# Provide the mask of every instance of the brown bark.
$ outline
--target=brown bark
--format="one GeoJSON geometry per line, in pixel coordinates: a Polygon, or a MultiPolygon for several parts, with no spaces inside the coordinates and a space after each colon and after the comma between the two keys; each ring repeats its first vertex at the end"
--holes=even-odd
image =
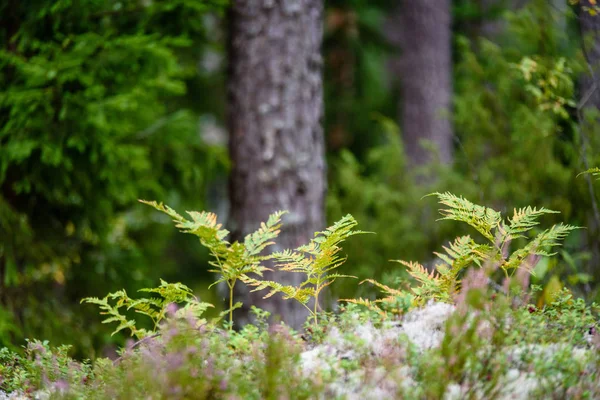
{"type": "Polygon", "coordinates": [[[405,0],[400,2],[399,8],[390,21],[389,31],[394,42],[399,46],[401,54],[392,67],[393,72],[400,81],[401,97],[400,109],[401,123],[406,153],[412,166],[420,166],[432,160],[431,153],[423,145],[426,140],[436,148],[440,162],[448,164],[454,159],[452,149],[453,133],[450,115],[452,89],[451,80],[451,0],[405,0]]]}
{"type": "MultiPolygon", "coordinates": [[[[323,6],[321,0],[233,0],[230,15],[228,104],[229,108],[230,154],[233,164],[230,180],[231,226],[234,238],[239,239],[258,228],[261,221],[265,221],[270,213],[277,210],[289,210],[275,249],[294,248],[307,242],[324,224],[325,165],[323,131],[321,125],[323,111],[321,42],[323,6]]],[[[304,308],[293,300],[283,300],[278,296],[263,300],[264,293],[250,293],[241,283],[235,299],[244,301],[244,308],[237,316],[237,323],[248,322],[248,311],[251,304],[269,310],[294,327],[300,327],[307,315],[304,308]]],[[[265,279],[297,284],[304,278],[297,275],[272,272],[265,279]]]]}
{"type": "MultiPolygon", "coordinates": [[[[577,111],[580,122],[580,130],[582,147],[581,151],[583,164],[586,170],[596,165],[590,165],[586,155],[589,144],[589,133],[595,133],[594,124],[586,123],[585,110],[591,110],[600,111],[600,15],[590,15],[587,11],[580,10],[579,15],[580,28],[583,41],[583,50],[588,66],[587,71],[581,76],[579,84],[580,100],[577,111]]],[[[591,177],[588,173],[585,177],[588,190],[591,200],[593,214],[588,223],[587,237],[588,245],[591,251],[590,271],[598,278],[598,265],[600,265],[600,213],[598,205],[598,197],[591,177]]],[[[581,6],[590,6],[589,0],[581,0],[581,6]]]]}
{"type": "MultiPolygon", "coordinates": [[[[579,14],[580,26],[586,60],[587,60],[589,69],[583,75],[580,81],[580,86],[582,97],[589,95],[583,105],[586,108],[593,108],[600,109],[600,90],[594,89],[595,85],[595,80],[600,74],[600,16],[596,15],[590,15],[588,12],[582,11],[579,14]]],[[[587,0],[582,0],[583,5],[587,5],[587,0]]]]}

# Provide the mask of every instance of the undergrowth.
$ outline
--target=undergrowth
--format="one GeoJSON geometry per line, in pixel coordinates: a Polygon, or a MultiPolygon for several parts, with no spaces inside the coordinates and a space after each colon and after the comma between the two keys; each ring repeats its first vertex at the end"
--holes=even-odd
{"type": "Polygon", "coordinates": [[[519,391],[532,398],[564,397],[593,398],[600,396],[600,338],[598,334],[598,307],[577,299],[566,289],[555,294],[553,301],[539,307],[533,305],[537,287],[528,288],[528,277],[541,257],[553,257],[553,250],[575,227],[561,223],[540,231],[539,218],[554,211],[529,207],[516,209],[510,217],[448,193],[435,193],[443,207],[442,218],[465,222],[477,231],[483,242],[463,235],[436,254],[439,261],[432,272],[419,263],[400,261],[415,280],[393,287],[368,279],[386,294],[381,299],[346,299],[335,312],[324,310],[318,302],[321,292],[337,279],[351,276],[336,272],[344,263],[341,244],[350,237],[364,232],[355,229],[357,222],[349,214],[301,247],[269,254],[265,252],[279,234],[283,212],[274,213],[256,232],[246,237],[243,243],[225,241],[228,232],[220,227],[214,214],[190,212],[190,221],[160,203],[145,202],[170,216],[182,231],[195,235],[213,256],[212,266],[218,277],[215,283],[224,282],[230,290],[240,281],[256,290],[269,289],[266,297],[277,295],[303,304],[311,313],[305,332],[296,332],[283,324],[269,325],[267,312],[253,307],[257,322],[233,330],[232,310],[237,306],[229,298],[228,320],[202,318],[211,304],[200,301],[185,284],[161,282],[160,287],[142,290],[151,297],[131,298],[123,289],[100,298],[87,298],[82,301],[97,305],[106,317],[103,322],[116,324],[115,333],[128,329],[133,338],[115,359],[100,358],[94,361],[75,361],[68,356],[69,346],[55,348],[45,341],[30,340],[21,352],[0,349],[0,390],[30,397],[111,399],[115,398],[198,399],[233,398],[255,399],[364,398],[509,398],[519,391]],[[305,280],[296,287],[260,279],[267,260],[281,271],[304,274],[305,280]],[[146,315],[153,324],[149,329],[140,328],[134,314],[146,315]],[[431,320],[434,327],[428,326],[427,310],[450,310],[431,320]]]}

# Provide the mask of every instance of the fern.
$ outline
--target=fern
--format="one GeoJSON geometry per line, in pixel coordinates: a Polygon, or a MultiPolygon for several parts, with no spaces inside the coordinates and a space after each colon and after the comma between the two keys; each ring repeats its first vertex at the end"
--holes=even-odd
{"type": "Polygon", "coordinates": [[[305,274],[306,279],[297,286],[283,285],[277,282],[260,280],[244,276],[243,279],[246,284],[256,287],[252,291],[259,291],[265,289],[271,289],[263,298],[270,297],[277,293],[281,293],[284,299],[294,299],[307,308],[316,325],[318,321],[317,314],[320,307],[319,302],[319,296],[322,290],[339,278],[357,278],[349,275],[344,275],[333,272],[347,260],[339,254],[341,250],[340,244],[348,238],[354,235],[367,233],[352,229],[358,224],[351,215],[347,215],[323,232],[317,232],[309,244],[301,246],[294,250],[288,250],[273,253],[271,257],[275,260],[277,268],[282,271],[305,274]],[[314,299],[314,304],[312,310],[308,305],[310,299],[314,299]]]}
{"type": "Polygon", "coordinates": [[[482,261],[498,264],[505,272],[507,276],[522,265],[523,260],[530,255],[554,255],[548,251],[559,244],[572,231],[579,228],[571,225],[558,224],[544,231],[531,240],[523,247],[507,257],[506,253],[510,244],[513,239],[522,238],[527,239],[526,233],[538,225],[538,220],[541,216],[558,212],[543,208],[537,208],[527,207],[514,210],[512,217],[503,222],[501,213],[492,209],[476,205],[461,197],[455,196],[449,193],[434,193],[442,204],[449,206],[449,208],[440,210],[445,219],[455,220],[465,222],[475,228],[487,238],[490,244],[479,245],[472,241],[463,244],[462,251],[471,252],[474,257],[470,260],[466,258],[450,260],[444,260],[455,269],[459,270],[473,263],[480,265],[482,261]]]}
{"type": "Polygon", "coordinates": [[[441,209],[440,212],[443,216],[440,220],[452,220],[466,222],[480,232],[483,236],[492,241],[494,237],[492,231],[496,229],[502,220],[501,214],[493,209],[477,205],[461,197],[456,196],[448,192],[444,193],[432,193],[438,197],[440,203],[450,207],[445,209],[441,209]]]}
{"type": "Polygon", "coordinates": [[[542,208],[539,209],[530,207],[525,207],[527,208],[514,209],[513,217],[508,219],[508,225],[503,227],[506,233],[511,239],[522,237],[526,237],[521,234],[526,232],[540,223],[536,220],[544,214],[560,213],[559,212],[542,208]]]}
{"type": "Polygon", "coordinates": [[[390,310],[394,314],[401,314],[408,307],[416,303],[416,297],[402,290],[392,288],[373,279],[367,279],[360,282],[362,284],[368,282],[381,289],[387,296],[373,301],[368,299],[358,298],[360,299],[340,299],[340,301],[361,305],[375,312],[385,318],[389,317],[386,310],[390,310]],[[383,305],[384,309],[379,305],[383,305]]]}
{"type": "Polygon", "coordinates": [[[233,327],[233,310],[241,306],[240,302],[233,304],[233,291],[238,280],[244,281],[250,273],[260,276],[269,269],[261,264],[271,256],[260,256],[261,252],[274,243],[273,240],[280,234],[281,218],[287,212],[279,211],[272,214],[266,223],[262,223],[258,230],[246,236],[243,243],[235,242],[231,244],[224,239],[228,236],[229,230],[221,229],[222,225],[217,222],[217,217],[214,213],[206,212],[188,212],[191,221],[180,215],[170,207],[157,202],[140,200],[140,201],[166,214],[172,218],[176,225],[182,232],[192,234],[198,237],[202,245],[207,248],[214,258],[209,264],[215,268],[208,270],[219,274],[218,279],[209,286],[209,288],[223,281],[229,288],[229,327],[233,327]]]}
{"type": "Polygon", "coordinates": [[[169,283],[162,280],[159,288],[141,289],[140,292],[156,293],[160,297],[133,299],[128,296],[125,290],[121,290],[114,293],[110,293],[102,299],[91,297],[81,299],[82,303],[94,304],[99,306],[101,310],[100,314],[109,316],[101,323],[119,323],[112,335],[126,329],[130,330],[132,336],[142,339],[156,332],[161,322],[166,319],[170,304],[185,304],[175,312],[174,317],[179,318],[192,314],[201,324],[207,322],[201,316],[212,304],[199,301],[193,294],[190,288],[180,283],[169,283]],[[136,320],[129,320],[120,312],[124,308],[147,316],[152,320],[154,327],[152,331],[136,328],[136,320]],[[110,304],[112,300],[116,301],[114,305],[110,304]]]}
{"type": "Polygon", "coordinates": [[[579,174],[579,175],[584,174],[590,174],[600,180],[600,168],[596,167],[595,168],[591,168],[579,174]]]}
{"type": "MultiPolygon", "coordinates": [[[[443,246],[444,252],[435,253],[439,260],[432,272],[416,262],[397,261],[405,266],[408,273],[417,281],[417,286],[411,288],[414,304],[420,304],[428,299],[449,302],[460,289],[460,278],[463,271],[469,267],[497,266],[503,270],[507,278],[513,275],[517,269],[522,268],[531,273],[540,256],[551,256],[556,254],[550,251],[557,246],[574,230],[579,228],[571,225],[557,224],[528,240],[524,246],[510,253],[508,248],[514,239],[528,239],[528,233],[539,224],[539,218],[544,215],[558,213],[549,209],[527,207],[514,210],[512,217],[503,220],[501,213],[490,208],[480,206],[450,193],[433,193],[446,208],[440,210],[443,220],[454,220],[464,222],[473,227],[487,239],[488,243],[480,244],[476,242],[469,236],[459,237],[448,246],[443,246]]],[[[374,281],[369,281],[377,286],[387,294],[393,296],[406,295],[405,291],[395,291],[374,281]]],[[[367,301],[361,300],[358,304],[369,305],[367,301]]]]}

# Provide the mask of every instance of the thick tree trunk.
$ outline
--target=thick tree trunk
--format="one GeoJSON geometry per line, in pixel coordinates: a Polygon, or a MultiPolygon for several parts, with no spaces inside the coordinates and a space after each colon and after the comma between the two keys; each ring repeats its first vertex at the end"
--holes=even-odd
{"type": "Polygon", "coordinates": [[[443,163],[451,163],[453,159],[453,133],[450,113],[452,89],[451,80],[451,0],[402,0],[392,22],[391,31],[396,31],[396,44],[400,46],[401,55],[392,67],[396,76],[400,80],[401,98],[400,108],[401,124],[407,156],[412,166],[420,166],[432,160],[430,151],[423,145],[426,141],[432,144],[439,156],[439,161],[443,163]]]}
{"type": "MultiPolygon", "coordinates": [[[[230,153],[233,164],[230,180],[231,226],[234,238],[239,239],[258,228],[261,221],[266,221],[269,214],[277,210],[288,210],[276,249],[293,248],[308,242],[315,232],[324,228],[325,163],[323,131],[321,125],[323,111],[321,42],[323,6],[321,0],[233,0],[230,12],[229,62],[229,105],[230,153]]],[[[243,324],[248,321],[249,305],[255,305],[278,315],[287,323],[299,328],[307,316],[304,308],[293,300],[282,300],[278,295],[264,301],[262,292],[249,293],[240,283],[236,297],[244,301],[244,309],[237,315],[237,321],[243,324]]],[[[285,283],[298,283],[305,277],[274,272],[265,278],[285,283]]]]}

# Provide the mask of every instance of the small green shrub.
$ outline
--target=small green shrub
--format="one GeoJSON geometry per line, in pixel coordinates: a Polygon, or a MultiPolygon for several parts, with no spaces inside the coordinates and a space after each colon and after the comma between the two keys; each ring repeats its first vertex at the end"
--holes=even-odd
{"type": "Polygon", "coordinates": [[[199,323],[203,324],[207,321],[201,318],[202,314],[213,304],[198,301],[191,289],[180,283],[168,283],[161,279],[161,285],[156,288],[148,288],[139,290],[143,292],[158,294],[160,297],[133,299],[128,296],[125,290],[110,293],[102,299],[92,297],[84,298],[81,302],[98,305],[101,310],[100,314],[109,316],[101,323],[119,323],[113,335],[125,329],[130,330],[131,335],[141,340],[156,333],[160,325],[168,316],[169,307],[179,304],[185,305],[173,313],[172,317],[179,318],[191,316],[199,319],[199,323]],[[135,320],[127,318],[119,309],[124,308],[128,311],[132,309],[136,312],[148,316],[152,321],[154,327],[150,330],[138,328],[135,320]],[[116,301],[115,305],[109,304],[110,299],[116,301]]]}

